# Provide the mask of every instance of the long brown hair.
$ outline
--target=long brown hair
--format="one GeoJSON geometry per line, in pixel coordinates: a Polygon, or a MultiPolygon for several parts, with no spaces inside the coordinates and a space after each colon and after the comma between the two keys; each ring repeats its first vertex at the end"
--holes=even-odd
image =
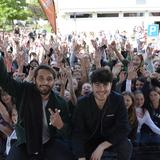
{"type": "MultiPolygon", "coordinates": [[[[159,94],[160,96],[160,92],[159,92],[157,87],[154,87],[150,88],[149,92],[149,96],[152,91],[153,91],[159,94]]],[[[151,99],[150,101],[150,96],[149,98],[149,102],[152,106],[153,105],[151,99]]],[[[159,98],[159,103],[158,108],[160,108],[160,100],[159,98]]]]}
{"type": "MultiPolygon", "coordinates": [[[[143,92],[141,90],[138,90],[134,91],[134,96],[138,94],[142,94],[143,96],[144,97],[144,96],[143,92]]],[[[144,101],[144,104],[143,105],[141,108],[142,108],[143,114],[144,115],[146,111],[145,103],[144,101]]],[[[144,100],[145,101],[145,98],[144,99],[144,100]]]]}
{"type": "Polygon", "coordinates": [[[134,124],[137,119],[135,111],[135,102],[133,93],[126,91],[125,90],[122,94],[122,96],[129,96],[131,98],[132,102],[131,106],[128,108],[128,118],[129,122],[131,125],[134,124]]]}

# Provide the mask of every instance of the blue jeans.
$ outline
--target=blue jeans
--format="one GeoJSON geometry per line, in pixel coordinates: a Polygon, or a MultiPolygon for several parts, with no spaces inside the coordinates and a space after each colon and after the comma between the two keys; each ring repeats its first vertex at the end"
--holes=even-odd
{"type": "Polygon", "coordinates": [[[155,144],[160,145],[160,135],[159,135],[152,133],[143,133],[141,136],[141,144],[152,144],[157,145],[155,144]]]}
{"type": "Polygon", "coordinates": [[[135,141],[137,145],[141,144],[141,133],[137,133],[136,136],[136,140],[135,141]]]}
{"type": "Polygon", "coordinates": [[[160,143],[160,135],[158,135],[153,133],[149,134],[151,133],[146,133],[140,134],[142,133],[137,133],[136,138],[136,143],[139,145],[140,144],[144,145],[142,144],[152,144],[157,145],[155,144],[159,145],[160,143]]]}

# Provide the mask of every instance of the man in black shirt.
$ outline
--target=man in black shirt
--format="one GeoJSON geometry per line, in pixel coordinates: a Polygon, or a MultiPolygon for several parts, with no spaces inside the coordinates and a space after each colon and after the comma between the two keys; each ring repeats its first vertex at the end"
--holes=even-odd
{"type": "Polygon", "coordinates": [[[105,160],[107,155],[109,155],[112,151],[113,155],[117,155],[118,160],[129,160],[131,156],[132,148],[131,144],[127,138],[129,131],[129,127],[127,117],[127,112],[122,96],[112,91],[111,92],[112,83],[113,77],[112,79],[112,74],[109,70],[103,69],[97,69],[92,73],[91,77],[91,81],[93,92],[87,96],[83,97],[78,101],[76,109],[74,114],[73,121],[73,149],[74,153],[79,160],[88,160],[86,159],[95,160],[105,160]]]}

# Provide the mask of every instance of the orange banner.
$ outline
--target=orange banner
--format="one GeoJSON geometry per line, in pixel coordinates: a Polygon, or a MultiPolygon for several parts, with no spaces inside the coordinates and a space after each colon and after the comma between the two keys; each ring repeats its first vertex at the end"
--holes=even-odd
{"type": "Polygon", "coordinates": [[[50,24],[52,28],[52,30],[56,35],[57,30],[56,25],[56,13],[54,0],[39,0],[39,2],[43,10],[47,17],[50,24]]]}

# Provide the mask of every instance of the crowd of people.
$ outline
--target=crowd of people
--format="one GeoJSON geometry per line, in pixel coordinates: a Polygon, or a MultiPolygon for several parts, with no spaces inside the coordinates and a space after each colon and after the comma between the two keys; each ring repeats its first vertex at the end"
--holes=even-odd
{"type": "Polygon", "coordinates": [[[134,27],[132,35],[124,31],[117,31],[113,34],[102,31],[97,33],[93,32],[83,32],[79,33],[75,32],[66,35],[47,33],[44,29],[40,32],[34,30],[20,29],[17,25],[13,32],[0,33],[0,138],[0,159],[13,160],[52,160],[106,160],[110,159],[127,160],[131,159],[133,147],[139,145],[160,145],[160,49],[156,43],[148,41],[143,26],[134,27]]]}

